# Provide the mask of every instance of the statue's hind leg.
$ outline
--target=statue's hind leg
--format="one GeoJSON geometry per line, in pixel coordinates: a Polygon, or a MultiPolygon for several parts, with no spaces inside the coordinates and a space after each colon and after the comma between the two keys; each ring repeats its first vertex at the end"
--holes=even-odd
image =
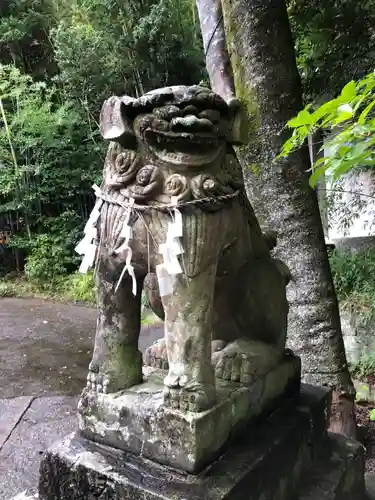
{"type": "MultiPolygon", "coordinates": [[[[271,257],[260,259],[254,259],[243,266],[233,278],[237,284],[237,307],[233,311],[236,321],[235,336],[224,348],[213,355],[213,362],[217,378],[244,383],[250,383],[255,375],[265,374],[277,366],[284,355],[287,329],[288,306],[285,289],[287,281],[280,271],[278,264],[271,257]]],[[[219,307],[218,311],[224,309],[219,307]]]]}
{"type": "Polygon", "coordinates": [[[132,282],[129,276],[125,275],[116,293],[114,293],[114,283],[106,281],[102,275],[98,279],[98,316],[95,343],[93,357],[89,367],[88,388],[97,392],[103,392],[114,393],[142,382],[142,355],[138,348],[138,341],[141,323],[141,303],[142,279],[138,279],[137,296],[132,295],[132,282]]]}

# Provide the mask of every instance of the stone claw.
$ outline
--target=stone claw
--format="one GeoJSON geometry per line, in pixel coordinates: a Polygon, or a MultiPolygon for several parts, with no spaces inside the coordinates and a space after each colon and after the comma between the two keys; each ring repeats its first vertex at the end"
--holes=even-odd
{"type": "Polygon", "coordinates": [[[87,376],[87,387],[90,391],[94,392],[99,393],[103,392],[102,380],[102,376],[98,373],[93,372],[95,371],[90,371],[88,375],[87,376]]]}
{"type": "Polygon", "coordinates": [[[258,341],[250,341],[241,339],[228,345],[221,351],[215,352],[212,359],[215,371],[215,376],[220,379],[245,384],[251,384],[256,374],[263,374],[267,373],[279,363],[282,353],[272,346],[258,341]]]}
{"type": "Polygon", "coordinates": [[[104,394],[108,393],[108,387],[110,383],[109,379],[101,374],[90,371],[87,377],[87,387],[90,391],[98,393],[104,393],[104,394]]]}
{"type": "MultiPolygon", "coordinates": [[[[201,412],[212,406],[215,399],[215,391],[214,387],[209,387],[199,384],[190,382],[190,385],[186,385],[185,387],[175,387],[165,386],[164,393],[164,404],[170,408],[193,412],[201,412]]],[[[173,380],[177,377],[171,376],[173,380]]]]}
{"type": "MultiPolygon", "coordinates": [[[[144,356],[144,362],[145,366],[149,366],[155,368],[166,370],[170,369],[169,368],[165,339],[159,339],[146,349],[144,356]]],[[[214,363],[214,359],[218,352],[222,350],[226,347],[227,343],[226,341],[218,340],[213,340],[211,346],[213,358],[213,365],[214,363]]]]}

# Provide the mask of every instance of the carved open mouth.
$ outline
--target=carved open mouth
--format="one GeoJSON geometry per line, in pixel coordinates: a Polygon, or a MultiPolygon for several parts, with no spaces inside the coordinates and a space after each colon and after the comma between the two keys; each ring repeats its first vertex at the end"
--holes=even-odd
{"type": "Polygon", "coordinates": [[[221,153],[224,143],[220,144],[218,137],[212,135],[182,132],[164,132],[151,129],[146,129],[145,135],[150,148],[156,156],[164,162],[176,165],[180,164],[190,166],[203,166],[213,162],[221,153]]]}
{"type": "Polygon", "coordinates": [[[225,143],[226,121],[221,119],[220,114],[216,111],[210,110],[200,111],[192,106],[181,109],[175,106],[166,106],[154,110],[153,114],[144,117],[140,125],[140,130],[152,152],[161,160],[175,165],[180,164],[191,166],[202,166],[213,162],[220,154],[225,143]]]}
{"type": "Polygon", "coordinates": [[[155,147],[163,147],[169,152],[175,152],[176,150],[187,154],[206,154],[210,152],[218,146],[218,138],[211,134],[203,134],[180,132],[165,132],[149,129],[146,132],[147,140],[155,147]]]}

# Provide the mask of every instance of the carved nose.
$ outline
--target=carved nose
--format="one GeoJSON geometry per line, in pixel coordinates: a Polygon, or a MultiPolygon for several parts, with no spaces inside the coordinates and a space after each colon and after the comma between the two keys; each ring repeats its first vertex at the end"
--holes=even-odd
{"type": "Polygon", "coordinates": [[[184,117],[176,117],[171,120],[171,129],[174,131],[197,132],[208,132],[212,130],[213,126],[212,122],[206,118],[199,118],[194,115],[188,115],[184,117]]]}

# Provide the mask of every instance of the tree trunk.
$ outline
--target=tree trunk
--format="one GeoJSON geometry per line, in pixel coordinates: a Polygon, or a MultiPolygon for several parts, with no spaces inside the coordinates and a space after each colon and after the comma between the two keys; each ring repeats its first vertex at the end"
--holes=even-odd
{"type": "Polygon", "coordinates": [[[249,144],[238,150],[244,168],[248,193],[260,222],[278,232],[277,256],[287,263],[293,276],[293,281],[288,288],[290,307],[288,341],[290,346],[302,359],[304,381],[313,384],[331,386],[334,390],[334,403],[331,426],[335,431],[353,437],[356,430],[353,407],[355,393],[348,369],[344,347],[337,300],[331,274],[316,194],[308,185],[309,153],[307,145],[289,158],[281,160],[276,158],[288,133],[284,127],[287,121],[302,109],[302,91],[295,58],[293,41],[284,0],[222,0],[227,45],[231,60],[236,93],[247,109],[252,124],[249,144]]]}
{"type": "Polygon", "coordinates": [[[234,97],[234,83],[229,56],[226,45],[222,8],[220,0],[196,0],[196,3],[201,27],[203,42],[206,58],[206,65],[210,80],[212,90],[221,96],[228,102],[234,97]]]}

